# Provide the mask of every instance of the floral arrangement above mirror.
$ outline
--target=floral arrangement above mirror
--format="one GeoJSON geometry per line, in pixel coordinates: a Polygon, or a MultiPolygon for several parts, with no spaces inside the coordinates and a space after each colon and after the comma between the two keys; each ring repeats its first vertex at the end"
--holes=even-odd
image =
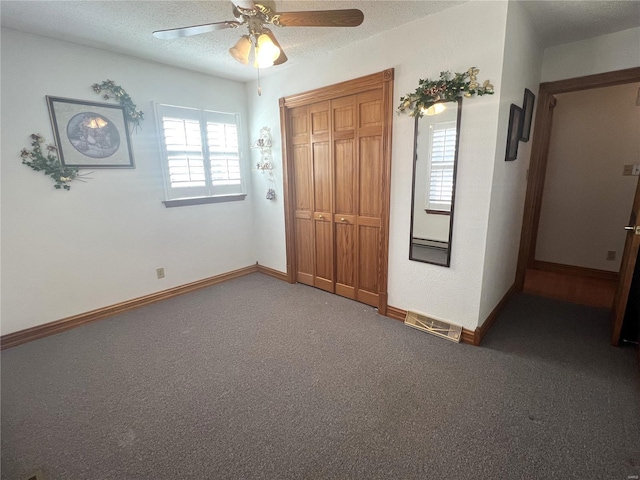
{"type": "Polygon", "coordinates": [[[398,108],[398,114],[408,111],[411,117],[422,117],[428,108],[438,102],[455,102],[461,96],[467,97],[487,95],[492,95],[495,89],[488,79],[481,85],[477,79],[479,68],[471,67],[468,71],[461,73],[441,72],[438,80],[423,79],[419,80],[419,85],[415,92],[407,94],[400,98],[400,105],[398,108]]]}

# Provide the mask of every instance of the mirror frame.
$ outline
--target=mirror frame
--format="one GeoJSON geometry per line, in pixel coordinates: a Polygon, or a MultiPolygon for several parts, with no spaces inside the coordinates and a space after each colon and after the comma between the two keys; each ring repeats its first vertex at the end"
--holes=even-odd
{"type": "MultiPolygon", "coordinates": [[[[411,207],[410,233],[409,244],[409,260],[424,263],[447,267],[450,267],[453,231],[454,212],[458,165],[459,147],[461,128],[462,97],[457,98],[457,106],[456,128],[457,132],[456,139],[454,161],[452,194],[450,214],[448,246],[446,263],[439,263],[431,261],[413,258],[412,253],[413,237],[414,219],[416,170],[418,139],[418,132],[420,117],[415,116],[414,135],[413,162],[412,184],[411,207]]],[[[442,101],[437,103],[456,103],[451,101],[442,101]]]]}

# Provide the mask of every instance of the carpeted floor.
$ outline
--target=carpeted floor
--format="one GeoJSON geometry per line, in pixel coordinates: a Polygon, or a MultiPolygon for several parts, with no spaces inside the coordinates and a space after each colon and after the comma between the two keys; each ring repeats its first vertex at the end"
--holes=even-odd
{"type": "Polygon", "coordinates": [[[255,274],[165,301],[2,352],[2,479],[15,479],[41,468],[48,479],[501,479],[621,479],[640,474],[640,383],[634,350],[610,347],[608,312],[526,295],[515,295],[479,348],[445,341],[377,315],[373,308],[302,285],[290,285],[260,274],[255,274]]]}

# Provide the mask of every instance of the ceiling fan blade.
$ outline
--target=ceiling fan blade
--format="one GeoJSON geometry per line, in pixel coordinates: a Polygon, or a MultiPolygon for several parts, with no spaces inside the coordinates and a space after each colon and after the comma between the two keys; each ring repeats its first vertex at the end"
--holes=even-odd
{"type": "Polygon", "coordinates": [[[280,54],[278,58],[274,61],[273,65],[280,65],[286,62],[288,59],[281,46],[277,40],[275,36],[271,30],[267,28],[264,28],[263,31],[280,50],[280,54]]]}
{"type": "Polygon", "coordinates": [[[253,1],[251,0],[232,0],[232,3],[237,7],[244,10],[253,10],[255,9],[255,5],[253,1]]]}
{"type": "Polygon", "coordinates": [[[292,12],[283,12],[276,15],[273,23],[281,26],[302,27],[306,26],[313,27],[355,27],[359,25],[363,22],[364,18],[363,12],[357,9],[347,9],[343,10],[308,11],[292,12]]]}
{"type": "Polygon", "coordinates": [[[232,21],[220,22],[207,24],[190,26],[186,27],[154,31],[153,36],[160,39],[172,39],[196,35],[229,28],[236,28],[242,24],[240,22],[232,21]]]}

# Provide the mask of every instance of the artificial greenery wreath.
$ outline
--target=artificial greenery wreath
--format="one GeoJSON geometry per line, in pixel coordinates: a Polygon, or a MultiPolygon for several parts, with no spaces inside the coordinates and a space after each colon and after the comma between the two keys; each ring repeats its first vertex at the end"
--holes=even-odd
{"type": "Polygon", "coordinates": [[[447,101],[456,101],[461,96],[470,97],[476,94],[479,96],[486,95],[490,95],[494,93],[493,86],[487,79],[481,86],[477,80],[477,75],[480,70],[472,66],[467,72],[461,73],[454,73],[451,79],[451,72],[447,71],[441,72],[438,80],[423,79],[419,80],[419,85],[415,92],[407,94],[400,98],[400,104],[398,108],[398,114],[402,113],[408,110],[411,117],[422,117],[426,109],[438,102],[447,101]]]}
{"type": "Polygon", "coordinates": [[[73,167],[63,166],[57,156],[57,147],[53,144],[46,145],[46,156],[42,150],[44,139],[40,134],[30,134],[32,150],[22,149],[21,153],[22,163],[37,171],[43,171],[45,175],[51,176],[55,183],[54,188],[59,189],[70,190],[69,182],[76,180],[83,181],[81,177],[85,177],[89,174],[79,174],[79,168],[73,167]]]}
{"type": "Polygon", "coordinates": [[[137,106],[133,102],[131,98],[121,86],[115,84],[115,82],[111,80],[107,80],[99,84],[97,83],[92,85],[93,90],[98,94],[102,94],[102,96],[105,100],[116,99],[124,109],[124,110],[129,122],[132,126],[132,131],[136,131],[144,117],[144,113],[140,110],[136,110],[137,106]]]}

